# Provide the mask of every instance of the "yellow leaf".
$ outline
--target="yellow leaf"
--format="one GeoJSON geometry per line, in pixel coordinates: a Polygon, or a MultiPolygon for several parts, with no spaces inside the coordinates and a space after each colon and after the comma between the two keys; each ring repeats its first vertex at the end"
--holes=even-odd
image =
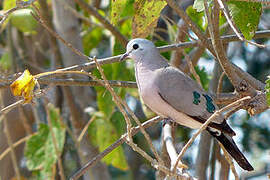
{"type": "Polygon", "coordinates": [[[23,96],[25,100],[25,103],[27,103],[31,101],[33,97],[33,91],[35,86],[37,82],[34,78],[30,73],[28,70],[25,70],[23,74],[18,78],[10,85],[11,89],[12,92],[14,96],[23,96]]]}
{"type": "Polygon", "coordinates": [[[135,14],[132,21],[132,27],[133,31],[132,36],[134,38],[139,37],[144,38],[146,37],[153,31],[157,24],[158,19],[160,16],[161,11],[166,5],[167,4],[165,0],[135,0],[134,6],[135,14]]]}

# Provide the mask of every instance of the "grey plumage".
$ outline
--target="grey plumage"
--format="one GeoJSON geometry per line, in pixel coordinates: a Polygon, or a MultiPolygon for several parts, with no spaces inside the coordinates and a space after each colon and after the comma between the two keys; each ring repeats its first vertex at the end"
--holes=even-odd
{"type": "MultiPolygon", "coordinates": [[[[128,57],[133,59],[135,63],[135,73],[140,95],[146,105],[159,115],[165,118],[170,118],[182,125],[192,128],[199,128],[218,108],[209,95],[193,80],[178,69],[169,65],[169,64],[160,54],[152,42],[145,39],[138,38],[130,41],[127,46],[127,52],[123,55],[121,59],[128,57]]],[[[253,168],[240,151],[234,142],[231,136],[235,135],[235,132],[231,129],[222,115],[208,125],[207,131],[223,144],[226,149],[244,170],[253,170],[253,168]]]]}

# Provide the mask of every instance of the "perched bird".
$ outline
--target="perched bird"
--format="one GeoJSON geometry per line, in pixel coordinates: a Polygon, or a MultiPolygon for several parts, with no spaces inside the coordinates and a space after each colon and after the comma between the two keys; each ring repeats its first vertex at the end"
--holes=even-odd
{"type": "MultiPolygon", "coordinates": [[[[209,94],[202,89],[197,83],[178,69],[170,65],[160,54],[158,50],[151,41],[144,39],[137,38],[130,41],[127,45],[125,54],[123,54],[120,60],[127,58],[133,59],[135,63],[135,74],[140,96],[149,108],[162,117],[171,119],[179,124],[195,129],[199,128],[218,108],[209,94]]],[[[230,127],[222,115],[209,124],[206,130],[220,142],[224,146],[227,151],[237,162],[242,168],[249,171],[253,171],[253,168],[245,157],[241,152],[235,143],[232,137],[236,134],[230,127]]]]}

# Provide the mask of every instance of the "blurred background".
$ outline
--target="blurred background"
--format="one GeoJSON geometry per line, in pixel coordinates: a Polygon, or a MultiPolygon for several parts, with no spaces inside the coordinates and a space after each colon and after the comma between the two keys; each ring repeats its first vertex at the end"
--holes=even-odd
{"type": "MultiPolygon", "coordinates": [[[[0,179],[5,180],[14,179],[67,179],[88,161],[104,150],[126,132],[126,126],[123,116],[113,101],[109,92],[102,86],[89,87],[69,86],[56,86],[56,81],[78,80],[82,82],[89,81],[88,77],[67,75],[59,77],[46,77],[50,84],[40,84],[40,88],[45,90],[41,98],[34,98],[32,103],[14,108],[5,115],[1,114],[0,127],[0,179]],[[89,121],[92,121],[84,135],[79,137],[89,121]],[[57,152],[54,147],[55,139],[59,148],[57,152]]],[[[141,8],[145,5],[147,1],[126,0],[119,8],[114,0],[36,0],[35,4],[46,25],[57,33],[74,47],[88,56],[102,58],[118,55],[124,53],[127,40],[136,36],[135,20],[141,8]],[[118,10],[122,12],[117,14],[118,10]]],[[[0,27],[0,87],[1,109],[17,101],[11,93],[9,86],[12,80],[19,76],[18,73],[28,69],[32,75],[87,62],[84,58],[73,52],[38,23],[31,13],[37,14],[36,10],[32,6],[14,11],[0,27]]],[[[269,159],[270,135],[269,122],[270,114],[268,110],[251,118],[246,111],[240,110],[232,115],[228,121],[237,134],[235,140],[244,154],[256,170],[250,173],[245,172],[235,163],[236,169],[241,179],[258,180],[264,180],[268,178],[269,168],[269,159]]],[[[107,180],[112,179],[119,180],[130,179],[150,180],[159,178],[155,170],[148,161],[135,152],[124,143],[90,169],[81,179],[107,180]]],[[[188,173],[202,179],[235,179],[217,143],[208,134],[203,133],[192,145],[185,154],[183,162],[189,166],[188,173]]],[[[265,49],[241,42],[231,42],[227,44],[227,55],[231,62],[264,83],[270,71],[269,47],[270,42],[268,38],[259,38],[251,41],[267,45],[265,49]]],[[[155,14],[157,25],[149,28],[150,32],[146,32],[147,38],[153,40],[157,46],[175,43],[192,41],[192,37],[197,38],[185,25],[172,9],[165,4],[159,5],[162,13],[155,14]]],[[[221,68],[213,59],[212,55],[203,48],[185,48],[185,52],[190,56],[204,88],[211,93],[216,92],[218,81],[221,74],[221,68]]],[[[124,88],[114,87],[115,92],[126,101],[128,105],[142,122],[155,116],[140,100],[137,89],[132,87],[124,88]]],[[[130,59],[125,62],[102,65],[106,76],[108,80],[135,81],[133,63],[130,59]]],[[[194,2],[190,0],[177,2],[205,33],[207,25],[203,12],[197,12],[192,6],[194,2]]],[[[172,51],[161,54],[174,65],[190,75],[184,55],[179,51],[172,51]]],[[[175,145],[179,152],[195,131],[178,125],[175,134],[175,145]]],[[[162,152],[162,121],[147,129],[156,148],[162,152]]],[[[257,31],[268,30],[270,25],[270,13],[268,5],[261,5],[257,31]]],[[[134,142],[145,151],[152,155],[142,134],[138,133],[134,138],[134,142]]],[[[16,0],[0,0],[0,14],[16,6],[16,0]]],[[[234,34],[221,13],[221,28],[222,35],[234,34]]],[[[223,83],[222,92],[233,92],[234,88],[225,76],[223,83]]],[[[100,73],[95,69],[87,69],[100,78],[100,73]]]]}

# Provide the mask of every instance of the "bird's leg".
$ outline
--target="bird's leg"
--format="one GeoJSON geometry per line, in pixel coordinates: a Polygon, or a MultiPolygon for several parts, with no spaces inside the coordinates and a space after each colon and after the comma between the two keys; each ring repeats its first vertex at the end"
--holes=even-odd
{"type": "Polygon", "coordinates": [[[172,125],[176,122],[175,121],[169,117],[165,118],[164,117],[162,125],[163,127],[167,124],[172,125]]]}

